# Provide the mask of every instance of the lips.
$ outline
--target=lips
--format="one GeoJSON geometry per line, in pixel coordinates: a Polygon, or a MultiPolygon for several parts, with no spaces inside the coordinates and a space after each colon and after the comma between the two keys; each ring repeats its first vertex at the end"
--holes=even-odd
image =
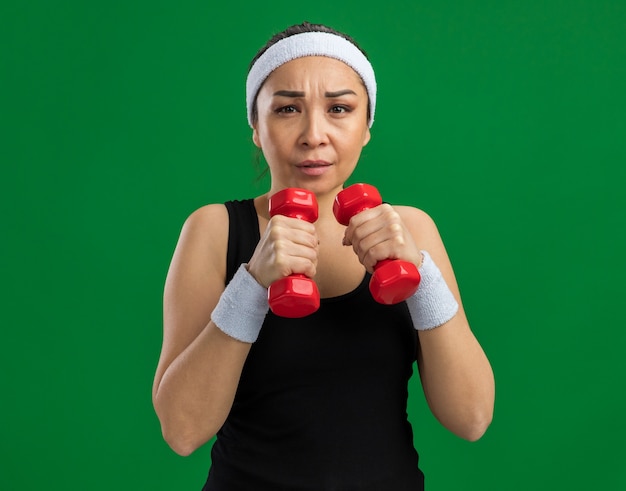
{"type": "Polygon", "coordinates": [[[314,160],[307,160],[309,161],[304,161],[298,164],[297,163],[297,167],[302,168],[313,168],[326,167],[332,165],[328,162],[320,160],[318,160],[312,161],[314,160]]]}
{"type": "Polygon", "coordinates": [[[300,163],[295,166],[304,174],[308,176],[319,176],[325,173],[332,165],[332,164],[326,161],[316,160],[308,160],[300,163]]]}

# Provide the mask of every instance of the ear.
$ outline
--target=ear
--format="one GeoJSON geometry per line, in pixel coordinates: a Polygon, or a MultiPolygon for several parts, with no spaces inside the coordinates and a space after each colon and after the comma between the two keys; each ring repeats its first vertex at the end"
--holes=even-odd
{"type": "Polygon", "coordinates": [[[255,145],[259,148],[261,148],[261,144],[260,139],[258,133],[257,126],[255,123],[253,126],[253,133],[252,138],[255,145]]]}
{"type": "Polygon", "coordinates": [[[367,126],[364,136],[363,143],[363,147],[367,145],[371,138],[370,128],[368,127],[367,126]]]}

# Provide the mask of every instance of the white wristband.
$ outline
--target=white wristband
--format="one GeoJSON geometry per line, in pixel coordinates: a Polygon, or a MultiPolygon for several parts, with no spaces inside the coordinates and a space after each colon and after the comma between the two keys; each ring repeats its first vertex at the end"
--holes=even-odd
{"type": "Polygon", "coordinates": [[[237,271],[223,292],[217,305],[211,314],[211,318],[218,328],[226,334],[238,340],[248,343],[252,343],[256,341],[269,308],[266,288],[259,284],[247,270],[243,263],[237,271]]]}
{"type": "Polygon", "coordinates": [[[458,310],[458,303],[446,283],[439,269],[430,256],[427,251],[421,251],[423,255],[423,262],[419,269],[421,280],[417,291],[410,297],[406,301],[414,326],[416,330],[428,330],[442,325],[454,317],[458,310]]]}

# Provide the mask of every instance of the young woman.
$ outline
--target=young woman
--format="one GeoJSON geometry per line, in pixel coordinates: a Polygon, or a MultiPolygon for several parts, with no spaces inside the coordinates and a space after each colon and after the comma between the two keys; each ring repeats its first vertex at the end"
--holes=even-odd
{"type": "Polygon", "coordinates": [[[252,199],[205,206],[192,214],[185,223],[172,260],[165,287],[163,347],[154,382],[153,399],[166,441],[178,453],[186,456],[218,434],[212,450],[212,466],[204,489],[213,491],[256,490],[422,490],[424,485],[406,411],[409,380],[416,360],[422,386],[431,411],[444,426],[464,439],[477,440],[491,423],[494,401],[494,379],[488,360],[468,325],[451,265],[434,222],[424,212],[414,208],[381,204],[354,215],[347,226],[340,224],[333,214],[333,202],[357,165],[362,148],[368,143],[376,105],[376,84],[373,70],[364,53],[351,38],[327,27],[305,23],[290,28],[273,37],[252,61],[247,82],[247,107],[253,142],[263,151],[272,180],[267,193],[252,199]],[[268,309],[267,288],[277,280],[298,272],[314,279],[321,296],[320,309],[302,318],[283,318],[268,309]],[[400,259],[414,264],[422,275],[419,289],[405,301],[388,306],[374,301],[367,286],[375,264],[384,259],[400,259]],[[269,213],[269,198],[286,188],[303,188],[315,194],[320,215],[314,223],[269,213]]]}

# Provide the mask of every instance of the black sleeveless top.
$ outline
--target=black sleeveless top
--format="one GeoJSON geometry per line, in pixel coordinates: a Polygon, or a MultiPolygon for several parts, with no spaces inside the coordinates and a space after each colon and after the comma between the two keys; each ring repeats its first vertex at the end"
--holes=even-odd
{"type": "MultiPolygon", "coordinates": [[[[407,386],[416,356],[417,338],[405,302],[390,307],[379,304],[372,299],[368,288],[369,274],[365,274],[362,283],[354,291],[338,297],[322,299],[320,310],[300,320],[277,317],[270,311],[245,363],[232,409],[212,448],[212,465],[203,491],[422,491],[424,480],[413,444],[412,430],[407,418],[407,386]]],[[[260,238],[257,215],[252,200],[226,202],[230,220],[227,259],[227,281],[231,279],[239,265],[249,260],[260,238]]]]}

